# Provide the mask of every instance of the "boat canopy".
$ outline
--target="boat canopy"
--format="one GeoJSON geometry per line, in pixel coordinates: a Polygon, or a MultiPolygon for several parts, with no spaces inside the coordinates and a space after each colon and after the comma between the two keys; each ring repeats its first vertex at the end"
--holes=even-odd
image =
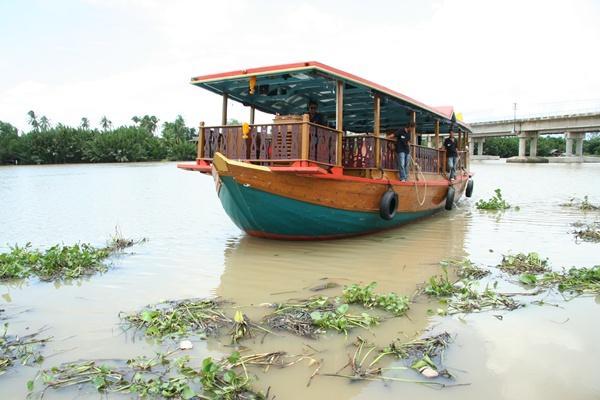
{"type": "Polygon", "coordinates": [[[471,131],[468,125],[458,119],[451,107],[431,107],[383,86],[318,62],[302,62],[293,64],[278,65],[202,76],[192,78],[191,83],[221,95],[226,95],[230,99],[269,114],[296,115],[307,113],[308,102],[317,102],[319,112],[325,117],[328,125],[334,126],[336,119],[336,88],[339,81],[343,86],[343,130],[364,133],[374,131],[374,96],[380,96],[380,132],[387,132],[404,126],[410,121],[412,112],[416,113],[417,133],[434,133],[436,121],[439,121],[440,133],[446,133],[453,129],[457,131],[471,131]]]}

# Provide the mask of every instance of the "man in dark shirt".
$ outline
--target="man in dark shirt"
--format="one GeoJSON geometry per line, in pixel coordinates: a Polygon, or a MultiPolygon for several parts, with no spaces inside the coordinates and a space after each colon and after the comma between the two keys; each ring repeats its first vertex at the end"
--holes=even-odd
{"type": "Polygon", "coordinates": [[[457,159],[457,141],[455,137],[452,128],[449,133],[449,137],[446,138],[443,143],[444,148],[446,151],[447,161],[449,173],[449,178],[452,182],[455,178],[457,159]]]}
{"type": "Polygon", "coordinates": [[[411,129],[415,124],[411,122],[405,127],[401,128],[395,132],[393,134],[396,139],[396,148],[398,168],[400,179],[402,181],[407,181],[408,175],[408,170],[410,158],[410,149],[411,129]]]}
{"type": "Polygon", "coordinates": [[[314,101],[310,101],[308,105],[309,118],[311,123],[313,123],[325,126],[327,125],[325,117],[320,113],[316,110],[318,110],[318,104],[314,101]]]}

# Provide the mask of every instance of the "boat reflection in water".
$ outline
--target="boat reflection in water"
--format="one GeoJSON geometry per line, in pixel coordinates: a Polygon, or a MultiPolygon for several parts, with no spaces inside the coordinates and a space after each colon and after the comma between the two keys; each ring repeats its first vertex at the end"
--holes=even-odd
{"type": "MultiPolygon", "coordinates": [[[[367,284],[373,281],[378,281],[377,292],[394,292],[411,297],[419,285],[440,272],[439,260],[451,257],[463,257],[465,232],[467,228],[465,213],[458,211],[450,218],[446,215],[433,216],[418,223],[408,225],[403,229],[364,237],[322,242],[276,242],[245,236],[232,240],[225,249],[225,268],[216,294],[241,306],[242,311],[255,321],[273,310],[263,303],[279,303],[294,299],[301,299],[316,295],[335,296],[341,295],[343,286],[355,283],[367,284]],[[309,289],[327,282],[334,282],[341,286],[315,292],[309,289]]],[[[313,357],[324,360],[320,373],[335,372],[347,362],[348,353],[355,351],[349,346],[358,335],[380,346],[386,346],[396,337],[406,341],[420,335],[429,325],[427,310],[438,306],[418,297],[406,317],[388,319],[369,331],[360,329],[349,332],[348,336],[332,333],[315,340],[292,337],[287,334],[260,336],[242,343],[254,352],[285,351],[289,354],[312,352],[305,344],[324,351],[313,357]]],[[[271,387],[271,392],[279,398],[331,398],[331,393],[336,393],[336,398],[351,398],[359,394],[366,386],[349,384],[346,380],[328,377],[315,377],[307,393],[306,384],[315,367],[301,363],[293,367],[282,369],[271,369],[268,374],[260,375],[259,387],[271,387]]],[[[389,389],[378,383],[370,383],[369,390],[386,390],[389,397],[389,389]]],[[[406,391],[406,385],[401,385],[395,389],[406,391]]]]}

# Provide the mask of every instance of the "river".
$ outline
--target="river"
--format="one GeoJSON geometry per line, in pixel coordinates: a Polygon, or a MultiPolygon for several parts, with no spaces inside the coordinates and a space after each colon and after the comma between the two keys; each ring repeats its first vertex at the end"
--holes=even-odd
{"type": "MultiPolygon", "coordinates": [[[[11,332],[25,333],[47,327],[43,335],[54,337],[43,350],[46,360],[36,367],[19,366],[0,376],[0,399],[21,399],[27,395],[26,383],[41,368],[83,359],[124,359],[174,347],[173,342],[160,344],[121,329],[118,315],[167,299],[219,296],[234,302],[253,318],[257,305],[313,295],[308,289],[326,279],[341,284],[378,282],[377,291],[392,291],[409,296],[430,277],[439,273],[441,259],[467,257],[479,264],[495,266],[506,252],[539,252],[556,271],[569,266],[588,267],[600,264],[600,244],[575,241],[570,224],[576,221],[599,221],[600,214],[559,206],[570,198],[588,195],[591,202],[600,203],[600,164],[557,164],[531,165],[487,161],[471,163],[475,181],[474,198],[461,200],[455,209],[388,232],[356,238],[319,242],[281,242],[248,237],[231,222],[221,207],[210,177],[177,169],[173,163],[0,167],[0,252],[8,251],[10,245],[31,242],[34,247],[85,242],[100,246],[118,229],[127,238],[148,238],[147,242],[135,246],[110,260],[111,268],[106,273],[73,282],[47,283],[32,279],[16,283],[0,283],[0,302],[11,332]],[[479,198],[489,198],[500,187],[507,201],[521,209],[497,213],[477,211],[474,205],[479,198]]],[[[457,381],[468,385],[435,390],[418,384],[395,382],[349,382],[341,378],[316,375],[308,388],[307,382],[315,367],[302,363],[261,375],[256,387],[265,391],[268,386],[277,399],[364,399],[389,398],[468,399],[591,399],[600,397],[597,361],[600,350],[600,297],[584,296],[567,301],[551,293],[544,300],[557,306],[534,306],[527,297],[520,299],[528,306],[511,312],[499,311],[448,317],[429,316],[427,310],[438,306],[423,299],[412,305],[408,317],[388,320],[371,331],[357,332],[368,340],[384,346],[396,337],[411,339],[428,330],[432,332],[448,331],[455,339],[445,353],[444,362],[457,381]]],[[[345,364],[357,331],[347,335],[332,334],[315,341],[284,337],[253,338],[243,344],[256,351],[283,350],[298,354],[309,345],[322,352],[314,356],[324,360],[320,372],[335,372],[345,364]]],[[[208,355],[219,357],[232,352],[229,343],[197,340],[191,353],[196,363],[208,355]]],[[[100,398],[93,388],[47,391],[45,398],[100,398]]],[[[524,287],[506,282],[511,279],[497,271],[489,280],[510,291],[524,291],[524,287]]],[[[340,287],[322,292],[332,296],[339,294],[340,287]]]]}

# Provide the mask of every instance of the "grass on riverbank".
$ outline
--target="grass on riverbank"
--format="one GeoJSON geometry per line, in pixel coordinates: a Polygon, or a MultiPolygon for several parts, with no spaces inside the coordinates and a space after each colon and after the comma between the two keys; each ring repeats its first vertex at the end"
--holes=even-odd
{"type": "Polygon", "coordinates": [[[135,244],[145,241],[145,239],[137,241],[116,236],[111,239],[106,247],[98,248],[86,243],[70,245],[55,245],[44,251],[32,249],[30,243],[21,247],[17,245],[10,248],[10,252],[0,254],[0,281],[12,279],[23,279],[35,276],[44,281],[52,281],[62,279],[74,279],[99,273],[104,272],[109,268],[102,262],[111,255],[135,244]]]}

